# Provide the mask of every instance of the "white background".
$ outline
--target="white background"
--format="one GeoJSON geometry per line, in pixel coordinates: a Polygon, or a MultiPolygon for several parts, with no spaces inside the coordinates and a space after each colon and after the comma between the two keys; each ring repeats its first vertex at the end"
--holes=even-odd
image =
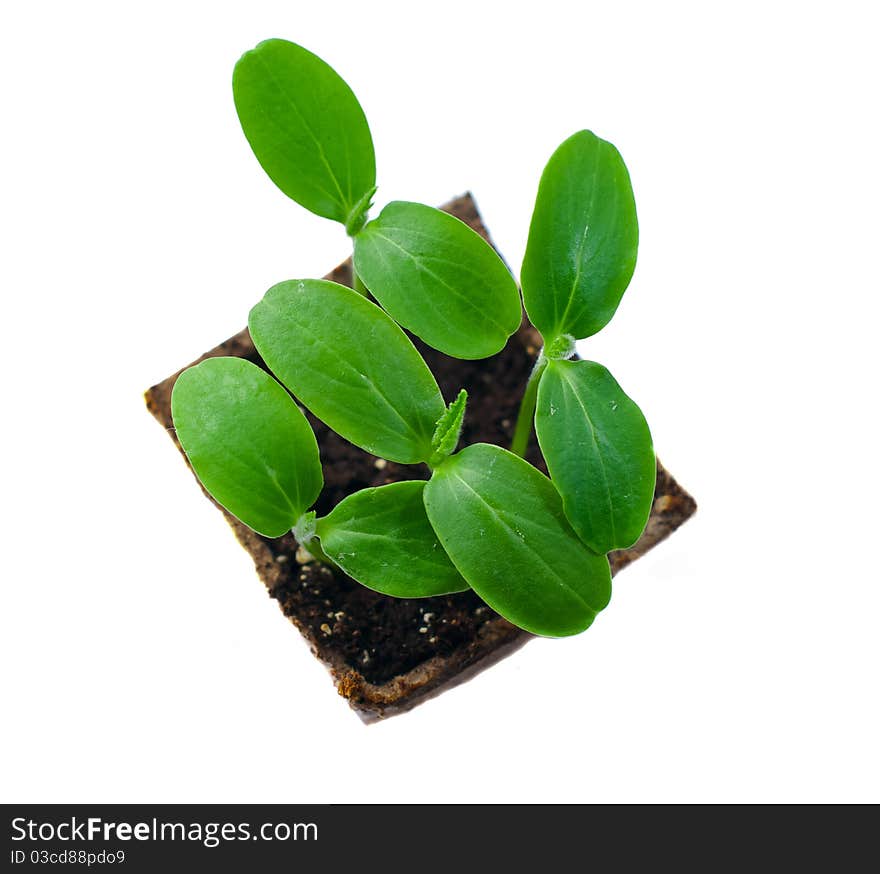
{"type": "Polygon", "coordinates": [[[878,58],[873,3],[574,3],[467,3],[9,3],[0,19],[3,340],[2,801],[878,801],[880,606],[877,533],[878,115],[878,58]],[[500,249],[518,272],[540,170],[560,140],[586,126],[618,145],[630,169],[640,214],[641,250],[635,278],[613,323],[581,350],[609,367],[647,413],[661,459],[699,501],[699,514],[671,539],[617,578],[613,602],[588,633],[570,640],[535,642],[479,678],[397,719],[364,728],[265,592],[247,557],[143,405],[142,391],[243,326],[250,306],[277,280],[322,274],[348,253],[344,231],[290,203],[264,176],[240,132],[230,92],[231,67],[242,52],[270,35],[296,40],[325,58],[352,84],[370,120],[378,156],[379,206],[394,198],[436,203],[471,188],[500,249]]]}

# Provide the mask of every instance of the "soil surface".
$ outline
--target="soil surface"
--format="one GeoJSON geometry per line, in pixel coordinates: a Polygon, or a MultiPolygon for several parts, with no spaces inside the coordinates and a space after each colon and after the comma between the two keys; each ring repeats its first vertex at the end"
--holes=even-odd
{"type": "MultiPolygon", "coordinates": [[[[315,654],[330,667],[339,690],[366,721],[406,710],[435,692],[461,681],[528,640],[530,636],[506,622],[471,592],[426,599],[395,599],[367,590],[339,571],[306,561],[291,533],[276,540],[262,538],[225,513],[242,544],[247,548],[270,595],[309,641],[315,654]]],[[[448,403],[462,387],[468,390],[468,406],[460,447],[480,441],[509,446],[521,394],[538,350],[536,333],[525,322],[500,354],[484,361],[466,361],[450,358],[413,339],[435,376],[448,403]]],[[[315,508],[321,516],[358,489],[429,476],[428,468],[386,462],[350,445],[307,412],[320,446],[325,485],[315,508]]],[[[695,511],[695,502],[659,464],[654,513],[644,536],[634,548],[609,556],[615,572],[669,534],[695,511]]],[[[170,412],[170,395],[177,373],[146,393],[148,407],[174,438],[170,412]]],[[[237,354],[263,366],[245,330],[202,357],[237,354]]],[[[443,206],[488,238],[470,194],[443,206]]],[[[328,274],[329,279],[350,285],[350,261],[328,274]]],[[[546,472],[533,434],[528,459],[546,472]]]]}

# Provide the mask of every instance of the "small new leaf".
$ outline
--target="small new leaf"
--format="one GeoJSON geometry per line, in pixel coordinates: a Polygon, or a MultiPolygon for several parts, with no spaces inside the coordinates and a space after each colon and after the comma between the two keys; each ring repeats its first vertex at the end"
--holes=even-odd
{"type": "Polygon", "coordinates": [[[544,356],[549,360],[566,360],[572,358],[576,352],[576,340],[571,334],[561,334],[546,346],[544,350],[544,356]]]}
{"type": "Polygon", "coordinates": [[[299,518],[292,527],[292,531],[296,539],[299,544],[306,544],[316,535],[317,515],[315,511],[308,511],[299,518]]]}
{"type": "Polygon", "coordinates": [[[178,438],[199,480],[216,501],[250,528],[267,537],[279,537],[288,531],[315,501],[323,484],[317,441],[307,419],[281,385],[255,365],[241,358],[212,357],[183,372],[175,382],[171,400],[172,416],[178,438]]]}
{"type": "Polygon", "coordinates": [[[440,463],[456,449],[458,443],[463,422],[468,395],[466,389],[461,389],[458,396],[448,407],[437,423],[432,440],[432,448],[433,452],[429,464],[433,467],[440,463]]]}
{"type": "Polygon", "coordinates": [[[427,518],[423,501],[424,481],[407,481],[363,490],[343,499],[329,515],[317,521],[317,532],[323,551],[350,576],[366,587],[394,597],[411,598],[434,596],[463,591],[469,587],[447,556],[427,518]]]}
{"type": "Polygon", "coordinates": [[[428,461],[432,454],[432,434],[445,406],[437,383],[418,351],[401,329],[380,307],[346,287],[325,280],[293,280],[273,286],[250,312],[249,329],[256,348],[272,371],[312,413],[347,440],[373,454],[397,462],[411,464],[428,461]]]}
{"type": "Polygon", "coordinates": [[[499,352],[520,323],[522,312],[519,294],[514,279],[494,249],[464,222],[442,211],[418,203],[392,202],[354,238],[354,267],[374,297],[395,320],[431,346],[451,356],[466,359],[484,358],[499,352]]]}
{"type": "Polygon", "coordinates": [[[300,46],[282,39],[269,39],[244,55],[236,65],[233,76],[233,91],[236,109],[245,135],[263,169],[285,194],[315,214],[346,224],[357,224],[375,187],[375,157],[371,135],[364,113],[349,86],[326,62],[300,46]]]}
{"type": "Polygon", "coordinates": [[[523,297],[528,317],[549,344],[562,333],[582,339],[597,333],[612,318],[633,274],[637,257],[638,228],[635,204],[627,168],[616,148],[588,131],[581,131],[563,142],[550,159],[541,178],[521,273],[523,297]]]}
{"type": "Polygon", "coordinates": [[[352,209],[347,218],[345,224],[346,233],[350,236],[355,236],[363,227],[366,221],[368,212],[372,206],[372,200],[377,190],[377,186],[373,186],[370,190],[365,193],[352,209]]]}
{"type": "Polygon", "coordinates": [[[535,421],[538,440],[553,482],[562,497],[567,517],[583,541],[594,551],[601,553],[632,546],[644,530],[653,504],[656,474],[656,464],[650,431],[641,410],[623,391],[605,367],[591,361],[552,361],[548,366],[540,383],[535,421]]]}
{"type": "Polygon", "coordinates": [[[496,446],[475,443],[448,459],[435,470],[423,494],[427,515],[449,557],[477,594],[509,621],[533,633],[548,636],[566,636],[584,631],[609,601],[612,588],[608,560],[586,548],[566,520],[560,497],[549,480],[524,460],[496,446]]]}

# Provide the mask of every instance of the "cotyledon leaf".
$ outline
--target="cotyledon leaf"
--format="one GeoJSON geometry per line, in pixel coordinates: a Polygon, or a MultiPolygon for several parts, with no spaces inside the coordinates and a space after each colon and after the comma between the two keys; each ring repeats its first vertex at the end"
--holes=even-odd
{"type": "Polygon", "coordinates": [[[285,534],[317,498],[323,483],[317,441],[304,415],[281,385],[257,366],[239,357],[212,357],[183,372],[175,382],[170,403],[177,436],[199,480],[216,501],[252,529],[270,538],[285,534]]]}
{"type": "Polygon", "coordinates": [[[594,361],[550,361],[540,383],[535,421],[538,440],[553,482],[562,497],[567,517],[583,541],[594,551],[602,553],[632,546],[642,533],[651,511],[655,489],[656,463],[650,430],[640,409],[623,391],[608,370],[594,361]]]}
{"type": "Polygon", "coordinates": [[[426,513],[449,557],[477,594],[506,619],[532,633],[549,636],[571,635],[586,629],[611,598],[611,580],[608,559],[589,550],[579,539],[565,518],[561,500],[550,480],[518,456],[496,446],[477,443],[448,458],[435,471],[424,492],[426,513]]]}
{"type": "Polygon", "coordinates": [[[255,346],[272,371],[312,413],[347,440],[373,454],[401,463],[419,463],[432,457],[432,432],[446,409],[439,388],[427,365],[404,332],[381,308],[350,289],[326,280],[291,280],[272,287],[250,313],[249,328],[255,346]]]}
{"type": "Polygon", "coordinates": [[[429,345],[451,356],[466,359],[484,358],[499,352],[520,323],[522,315],[521,302],[515,281],[497,253],[481,236],[460,220],[442,211],[417,203],[391,202],[355,236],[354,263],[356,271],[374,297],[393,318],[429,345]]]}
{"type": "Polygon", "coordinates": [[[581,131],[563,142],[551,157],[541,177],[521,272],[523,298],[529,318],[548,344],[564,333],[580,339],[596,334],[612,318],[635,270],[638,242],[637,214],[628,171],[617,149],[589,131],[581,131]]]}
{"type": "Polygon", "coordinates": [[[375,157],[370,131],[362,109],[348,85],[326,62],[300,46],[282,39],[269,39],[243,55],[236,65],[233,76],[234,101],[244,133],[264,170],[285,194],[312,212],[345,224],[356,219],[353,213],[366,209],[368,200],[375,188],[375,157]]]}
{"type": "Polygon", "coordinates": [[[395,597],[410,598],[434,596],[463,591],[469,587],[447,556],[427,518],[423,501],[424,481],[408,481],[362,490],[344,499],[325,517],[317,520],[317,532],[323,551],[350,576],[370,589],[395,597]]]}

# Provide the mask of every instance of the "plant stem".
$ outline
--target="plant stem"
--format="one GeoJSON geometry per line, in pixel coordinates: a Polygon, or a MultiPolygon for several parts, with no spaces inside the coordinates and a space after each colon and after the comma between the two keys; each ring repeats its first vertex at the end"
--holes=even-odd
{"type": "Polygon", "coordinates": [[[514,454],[524,458],[533,427],[538,388],[542,374],[548,362],[542,350],[539,354],[526,386],[520,406],[510,450],[514,454]]]}
{"type": "Polygon", "coordinates": [[[336,568],[336,564],[326,554],[321,547],[318,538],[313,536],[300,544],[317,561],[328,565],[336,568]]]}
{"type": "Polygon", "coordinates": [[[355,270],[352,263],[352,276],[353,282],[352,286],[355,291],[365,297],[369,297],[369,292],[360,277],[355,270]]]}

